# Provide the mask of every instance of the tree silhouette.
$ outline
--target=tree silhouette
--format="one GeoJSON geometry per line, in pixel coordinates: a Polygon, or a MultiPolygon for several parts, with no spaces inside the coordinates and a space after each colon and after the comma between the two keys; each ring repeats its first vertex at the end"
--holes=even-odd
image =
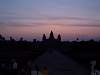
{"type": "Polygon", "coordinates": [[[5,41],[5,37],[3,37],[0,33],[0,39],[1,41],[5,41]]]}

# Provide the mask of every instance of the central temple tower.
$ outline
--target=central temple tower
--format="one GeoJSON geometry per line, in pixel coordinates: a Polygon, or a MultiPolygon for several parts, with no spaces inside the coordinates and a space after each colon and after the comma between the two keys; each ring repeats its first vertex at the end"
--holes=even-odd
{"type": "Polygon", "coordinates": [[[54,39],[54,35],[52,31],[53,30],[51,30],[49,38],[49,40],[54,40],[55,38],[54,39]]]}

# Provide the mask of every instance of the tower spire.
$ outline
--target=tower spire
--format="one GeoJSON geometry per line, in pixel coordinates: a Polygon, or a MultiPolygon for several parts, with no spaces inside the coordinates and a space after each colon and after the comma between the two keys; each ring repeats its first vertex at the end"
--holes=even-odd
{"type": "Polygon", "coordinates": [[[50,39],[52,40],[55,39],[54,36],[53,31],[51,30],[49,38],[50,39]]]}
{"type": "Polygon", "coordinates": [[[42,41],[45,41],[46,39],[46,35],[44,34],[43,33],[42,41]]]}
{"type": "Polygon", "coordinates": [[[57,38],[58,41],[61,41],[61,35],[59,34],[57,38]]]}

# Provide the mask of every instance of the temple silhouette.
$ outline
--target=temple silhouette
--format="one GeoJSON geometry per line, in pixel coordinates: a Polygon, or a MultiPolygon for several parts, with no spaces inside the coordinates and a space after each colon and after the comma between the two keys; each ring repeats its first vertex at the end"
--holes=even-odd
{"type": "Polygon", "coordinates": [[[22,37],[17,41],[12,37],[11,36],[9,40],[6,40],[1,34],[0,37],[0,75],[42,75],[62,75],[94,75],[97,73],[99,73],[100,66],[99,62],[100,62],[99,56],[100,58],[100,41],[96,41],[92,39],[87,41],[77,41],[80,39],[78,38],[74,41],[63,41],[61,40],[61,36],[62,35],[58,34],[57,38],[55,38],[52,29],[49,36],[49,38],[47,38],[45,34],[43,34],[42,39],[42,41],[38,41],[35,39],[32,41],[28,41],[23,39],[23,37],[22,37]]]}
{"type": "Polygon", "coordinates": [[[45,34],[43,34],[42,41],[43,41],[47,42],[45,41],[50,42],[55,42],[59,41],[60,43],[61,39],[61,35],[59,34],[57,38],[55,38],[52,30],[51,30],[50,34],[48,39],[47,39],[45,34]]]}

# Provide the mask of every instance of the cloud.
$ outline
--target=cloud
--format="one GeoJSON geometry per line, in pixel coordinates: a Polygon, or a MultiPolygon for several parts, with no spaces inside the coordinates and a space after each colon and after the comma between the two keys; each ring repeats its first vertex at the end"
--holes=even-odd
{"type": "Polygon", "coordinates": [[[34,27],[42,25],[48,25],[45,23],[32,23],[28,24],[22,23],[14,23],[10,22],[8,23],[4,23],[0,22],[0,27],[34,27]]]}
{"type": "MultiPolygon", "coordinates": [[[[2,20],[3,18],[4,20],[7,19],[7,20],[10,20],[11,19],[11,20],[79,20],[80,21],[80,20],[83,20],[83,21],[96,21],[97,22],[100,21],[100,19],[93,19],[93,18],[74,17],[74,16],[62,16],[62,17],[59,17],[59,16],[58,17],[55,17],[55,16],[45,16],[45,15],[41,15],[41,16],[40,15],[33,15],[33,13],[32,12],[29,12],[27,11],[27,14],[26,11],[24,11],[25,13],[19,12],[19,13],[17,11],[16,12],[15,11],[12,11],[10,12],[10,11],[9,12],[7,11],[6,12],[0,11],[0,19],[2,20]],[[16,13],[17,12],[17,13],[16,13]]],[[[36,13],[38,13],[37,11],[36,13]]],[[[21,11],[21,10],[20,10],[21,11]]]]}
{"type": "MultiPolygon", "coordinates": [[[[82,17],[69,17],[67,16],[67,17],[47,17],[46,19],[48,19],[48,20],[84,20],[84,21],[100,21],[99,19],[83,18],[82,17]]],[[[42,19],[42,18],[41,18],[42,19]]],[[[44,19],[45,19],[45,18],[44,19]]]]}
{"type": "Polygon", "coordinates": [[[92,25],[88,24],[87,25],[85,24],[78,24],[74,25],[66,25],[69,26],[74,26],[85,27],[100,27],[100,24],[90,24],[92,25]]]}
{"type": "Polygon", "coordinates": [[[18,23],[10,22],[6,23],[0,22],[0,27],[34,27],[48,25],[61,26],[73,26],[86,27],[100,27],[100,24],[74,24],[60,23],[54,23],[40,22],[33,22],[29,24],[27,23],[18,23]]]}

